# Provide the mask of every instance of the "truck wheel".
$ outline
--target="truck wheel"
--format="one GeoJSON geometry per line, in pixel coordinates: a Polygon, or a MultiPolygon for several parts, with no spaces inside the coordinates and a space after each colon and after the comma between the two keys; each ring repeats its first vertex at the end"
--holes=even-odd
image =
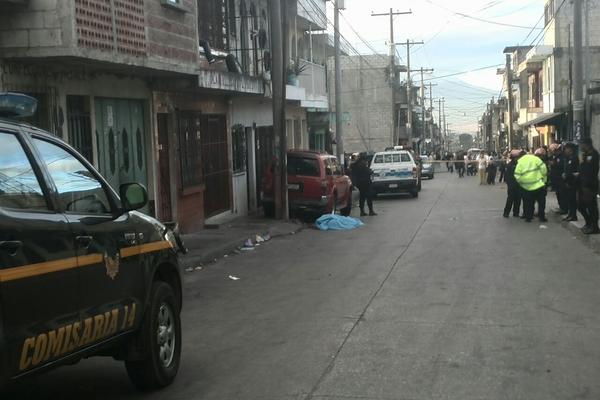
{"type": "Polygon", "coordinates": [[[272,203],[267,202],[263,202],[263,208],[265,217],[270,218],[274,218],[275,214],[274,204],[272,203]]]}
{"type": "Polygon", "coordinates": [[[128,375],[135,386],[141,390],[154,390],[167,386],[172,383],[178,371],[181,351],[181,331],[180,312],[174,291],[168,284],[159,281],[153,283],[151,291],[151,303],[140,329],[140,341],[147,353],[145,359],[125,362],[128,375]]]}

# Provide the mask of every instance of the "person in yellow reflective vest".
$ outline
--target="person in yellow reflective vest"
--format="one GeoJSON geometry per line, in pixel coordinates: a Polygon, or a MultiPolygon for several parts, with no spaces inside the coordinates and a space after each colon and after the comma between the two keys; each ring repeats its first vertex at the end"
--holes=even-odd
{"type": "Polygon", "coordinates": [[[534,214],[535,203],[538,202],[538,214],[540,222],[547,222],[545,215],[546,192],[547,174],[547,167],[543,160],[537,156],[542,154],[539,148],[535,155],[527,154],[521,157],[518,162],[514,172],[515,178],[522,191],[525,222],[531,222],[534,214]]]}

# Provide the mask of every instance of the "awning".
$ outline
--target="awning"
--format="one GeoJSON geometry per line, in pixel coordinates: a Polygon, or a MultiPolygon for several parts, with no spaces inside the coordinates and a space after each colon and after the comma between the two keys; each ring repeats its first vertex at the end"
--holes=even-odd
{"type": "Polygon", "coordinates": [[[536,118],[525,123],[520,126],[530,126],[551,125],[555,126],[561,124],[564,117],[565,117],[565,113],[545,113],[536,118]]]}

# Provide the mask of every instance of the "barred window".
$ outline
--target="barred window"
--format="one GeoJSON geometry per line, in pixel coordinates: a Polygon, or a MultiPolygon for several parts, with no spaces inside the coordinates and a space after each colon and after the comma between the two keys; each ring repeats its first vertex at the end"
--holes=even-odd
{"type": "Polygon", "coordinates": [[[203,177],[201,151],[201,117],[199,113],[187,113],[183,112],[179,114],[179,127],[178,131],[180,156],[180,164],[182,184],[182,189],[184,189],[199,185],[203,182],[203,177]]]}
{"type": "Polygon", "coordinates": [[[227,41],[227,14],[228,8],[225,0],[198,0],[198,27],[199,39],[206,40],[209,42],[211,47],[220,50],[228,50],[227,41]]]}

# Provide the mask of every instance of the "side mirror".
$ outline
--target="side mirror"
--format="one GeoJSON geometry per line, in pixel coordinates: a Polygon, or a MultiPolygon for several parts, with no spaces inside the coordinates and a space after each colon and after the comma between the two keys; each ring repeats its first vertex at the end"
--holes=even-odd
{"type": "Polygon", "coordinates": [[[148,194],[146,188],[142,185],[138,183],[125,183],[120,186],[120,194],[123,211],[130,211],[139,209],[143,207],[147,204],[148,200],[148,194]]]}

